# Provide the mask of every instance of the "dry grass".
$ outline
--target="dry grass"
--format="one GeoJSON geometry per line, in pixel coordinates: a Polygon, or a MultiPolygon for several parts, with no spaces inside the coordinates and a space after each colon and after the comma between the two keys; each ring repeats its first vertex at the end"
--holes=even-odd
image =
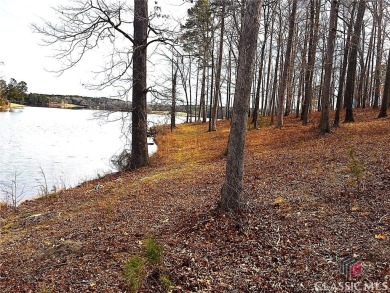
{"type": "Polygon", "coordinates": [[[174,165],[199,164],[212,161],[221,157],[223,151],[227,144],[229,121],[223,121],[218,123],[218,132],[208,132],[205,124],[198,123],[178,125],[177,129],[172,133],[167,130],[164,131],[164,135],[158,137],[157,142],[159,149],[159,151],[152,161],[158,164],[164,163],[170,166],[174,165]]]}

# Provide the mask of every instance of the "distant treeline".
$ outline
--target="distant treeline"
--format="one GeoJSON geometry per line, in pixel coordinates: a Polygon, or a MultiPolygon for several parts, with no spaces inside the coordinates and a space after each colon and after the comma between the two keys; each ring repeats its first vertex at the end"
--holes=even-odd
{"type": "MultiPolygon", "coordinates": [[[[19,82],[15,79],[11,78],[8,84],[4,79],[0,79],[0,107],[5,108],[9,106],[9,103],[15,103],[28,106],[62,108],[78,108],[114,111],[126,111],[130,112],[132,110],[132,106],[131,102],[115,99],[103,97],[90,97],[75,95],[63,95],[49,94],[27,93],[27,83],[23,81],[19,82]]],[[[148,111],[158,111],[171,112],[171,106],[169,101],[161,101],[158,103],[148,104],[148,111]]],[[[186,105],[177,104],[176,107],[176,112],[189,112],[186,105]]]]}
{"type": "Polygon", "coordinates": [[[131,108],[131,103],[117,99],[111,99],[103,97],[88,97],[73,95],[53,95],[43,94],[31,93],[26,96],[25,104],[30,106],[49,107],[60,107],[64,108],[68,105],[74,105],[80,108],[91,109],[96,109],[114,111],[129,111],[131,108]]]}

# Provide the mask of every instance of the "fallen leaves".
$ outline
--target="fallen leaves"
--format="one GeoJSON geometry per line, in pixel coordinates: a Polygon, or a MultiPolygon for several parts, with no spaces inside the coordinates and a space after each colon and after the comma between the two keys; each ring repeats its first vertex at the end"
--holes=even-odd
{"type": "MultiPolygon", "coordinates": [[[[173,292],[231,291],[242,292],[313,292],[315,282],[344,282],[338,267],[339,260],[354,254],[362,260],[364,268],[360,281],[365,279],[382,282],[389,271],[390,200],[387,193],[390,187],[390,159],[388,153],[390,121],[364,118],[376,116],[374,112],[356,112],[356,120],[365,122],[342,126],[327,137],[319,137],[316,127],[301,127],[298,119],[286,117],[286,127],[280,130],[268,127],[248,132],[244,183],[247,203],[247,212],[235,217],[217,212],[215,207],[224,178],[225,161],[222,155],[226,145],[229,122],[219,122],[218,131],[209,133],[205,124],[181,124],[176,131],[158,136],[159,152],[151,161],[154,168],[145,168],[129,174],[114,174],[98,180],[86,183],[59,196],[28,202],[22,205],[17,212],[7,210],[0,205],[0,292],[39,291],[45,288],[54,292],[127,292],[122,277],[122,266],[128,257],[139,251],[143,239],[155,235],[164,246],[165,255],[163,264],[175,286],[173,292]],[[352,145],[365,165],[364,190],[359,191],[348,183],[348,148],[352,145]],[[105,186],[97,192],[94,186],[105,186]]],[[[158,292],[152,279],[144,284],[144,292],[158,292]]]]}
{"type": "Polygon", "coordinates": [[[375,237],[375,239],[386,240],[388,238],[387,234],[376,234],[375,237]]]}

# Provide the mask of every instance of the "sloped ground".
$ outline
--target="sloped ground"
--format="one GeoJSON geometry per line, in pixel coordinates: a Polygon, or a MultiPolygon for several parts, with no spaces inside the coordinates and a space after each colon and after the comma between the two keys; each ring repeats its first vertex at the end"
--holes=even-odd
{"type": "MultiPolygon", "coordinates": [[[[152,166],[133,173],[112,175],[42,199],[26,202],[15,211],[0,207],[0,292],[128,292],[122,276],[123,265],[129,256],[139,253],[144,239],[153,235],[163,244],[165,253],[162,267],[176,287],[171,290],[178,292],[212,291],[217,292],[310,292],[347,281],[339,271],[339,261],[352,255],[363,262],[363,273],[352,280],[360,287],[377,282],[377,291],[390,285],[390,119],[372,119],[378,114],[370,110],[356,112],[356,123],[344,125],[329,135],[319,136],[314,123],[303,127],[295,117],[286,119],[286,126],[280,130],[270,127],[249,131],[245,169],[246,212],[236,217],[218,213],[215,208],[224,178],[225,159],[223,155],[228,137],[228,122],[220,122],[218,132],[207,133],[207,126],[201,124],[181,125],[172,134],[167,132],[158,136],[159,152],[152,160],[152,166]],[[352,167],[362,165],[365,170],[355,177],[352,167]],[[352,157],[348,154],[352,151],[356,154],[352,157]]],[[[143,283],[143,292],[157,292],[163,289],[150,278],[143,283]]]]}

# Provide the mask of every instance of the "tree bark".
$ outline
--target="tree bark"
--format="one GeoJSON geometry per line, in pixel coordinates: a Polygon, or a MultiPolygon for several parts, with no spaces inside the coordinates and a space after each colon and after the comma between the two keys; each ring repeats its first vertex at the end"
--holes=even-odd
{"type": "Polygon", "coordinates": [[[346,114],[345,118],[344,123],[354,122],[353,113],[353,101],[355,90],[355,82],[357,62],[357,58],[358,48],[360,40],[360,36],[362,28],[363,19],[366,6],[366,0],[359,0],[358,10],[354,27],[354,32],[351,39],[351,45],[350,54],[348,62],[348,67],[346,83],[345,94],[345,106],[346,114]]]}
{"type": "Polygon", "coordinates": [[[246,4],[246,11],[243,22],[242,33],[239,44],[239,53],[234,104],[234,110],[228,145],[228,149],[225,181],[222,188],[219,208],[223,211],[229,211],[238,212],[243,206],[243,198],[242,200],[243,186],[244,154],[246,131],[248,118],[249,106],[253,69],[253,63],[256,51],[259,28],[262,1],[258,0],[248,0],[246,4]]]}
{"type": "Polygon", "coordinates": [[[284,103],[284,99],[286,90],[288,75],[291,59],[292,44],[293,40],[294,32],[295,20],[297,8],[297,0],[294,0],[292,4],[292,10],[290,15],[289,26],[287,46],[286,50],[285,61],[282,75],[281,82],[278,93],[277,108],[278,109],[277,114],[277,122],[276,127],[281,128],[283,125],[284,103]]]}
{"type": "Polygon", "coordinates": [[[230,99],[231,89],[232,71],[232,62],[231,58],[232,50],[232,46],[231,42],[229,48],[228,61],[228,65],[227,72],[228,70],[227,87],[226,108],[225,116],[228,121],[230,118],[230,99]]]}
{"type": "Polygon", "coordinates": [[[202,75],[201,85],[200,102],[199,117],[199,121],[201,116],[202,118],[202,122],[205,123],[206,123],[206,103],[205,99],[206,91],[206,73],[207,69],[206,52],[207,51],[205,48],[204,56],[203,56],[202,75]]]}
{"type": "Polygon", "coordinates": [[[323,87],[322,110],[320,124],[320,133],[329,133],[330,131],[329,113],[330,109],[331,80],[333,65],[334,48],[337,30],[337,26],[338,8],[339,4],[338,0],[333,0],[331,4],[330,18],[329,23],[329,33],[327,41],[327,48],[325,66],[325,71],[323,87]]]}
{"type": "MultiPolygon", "coordinates": [[[[264,104],[262,108],[263,108],[262,115],[264,116],[268,113],[267,111],[268,105],[268,101],[272,100],[271,99],[270,90],[271,86],[271,82],[270,78],[271,76],[272,62],[272,46],[273,42],[274,26],[274,21],[272,21],[271,24],[271,28],[268,55],[268,66],[267,70],[266,89],[266,97],[264,100],[264,104]]],[[[273,17],[274,13],[274,11],[272,14],[273,17]]]]}
{"type": "Polygon", "coordinates": [[[378,118],[383,118],[388,116],[387,111],[390,99],[389,100],[390,92],[390,50],[389,53],[387,64],[386,79],[385,78],[384,92],[383,92],[381,108],[378,118]]]}
{"type": "Polygon", "coordinates": [[[215,81],[215,87],[214,102],[212,112],[212,121],[210,131],[216,131],[217,129],[218,103],[220,94],[221,80],[222,63],[223,55],[223,42],[225,26],[225,3],[226,2],[222,1],[221,22],[220,38],[219,47],[219,53],[218,51],[219,57],[217,67],[217,71],[215,81]]]}
{"type": "Polygon", "coordinates": [[[302,107],[302,111],[301,120],[303,121],[303,125],[306,125],[308,122],[308,115],[311,104],[312,96],[312,89],[313,77],[315,61],[316,50],[318,37],[319,23],[319,16],[321,0],[310,0],[310,31],[308,53],[308,58],[307,67],[305,75],[305,95],[302,107]]]}
{"type": "Polygon", "coordinates": [[[279,16],[279,29],[277,47],[277,52],[275,64],[273,79],[272,94],[271,93],[270,108],[270,113],[271,117],[270,124],[273,125],[274,121],[274,112],[275,106],[276,92],[277,88],[278,74],[280,59],[281,48],[282,36],[282,28],[281,30],[282,25],[281,16],[279,16]]]}
{"type": "Polygon", "coordinates": [[[134,25],[133,67],[132,117],[132,144],[130,168],[135,169],[149,165],[147,138],[147,100],[146,96],[147,92],[147,83],[146,79],[147,75],[147,34],[149,18],[148,17],[148,0],[134,0],[134,25]]]}
{"type": "Polygon", "coordinates": [[[372,84],[370,81],[370,78],[372,81],[372,72],[373,72],[371,64],[373,61],[372,55],[374,55],[374,49],[376,40],[375,39],[375,29],[373,29],[372,34],[370,38],[370,43],[368,47],[368,53],[366,58],[365,67],[365,77],[362,92],[362,109],[366,108],[367,102],[369,99],[369,85],[371,88],[372,84]]]}
{"type": "MultiPolygon", "coordinates": [[[[192,75],[192,62],[191,55],[189,55],[189,75],[188,79],[189,87],[189,113],[187,114],[187,118],[189,114],[189,122],[192,122],[192,87],[191,83],[192,75]]],[[[195,106],[196,108],[196,105],[195,106]]]]}
{"type": "Polygon", "coordinates": [[[306,20],[305,28],[304,33],[304,43],[303,47],[301,51],[301,62],[299,80],[299,84],[297,101],[296,112],[296,117],[297,119],[300,115],[300,107],[301,101],[303,98],[302,96],[304,92],[304,86],[306,63],[307,42],[309,29],[308,20],[306,20]]]}
{"type": "Polygon", "coordinates": [[[347,64],[350,47],[350,41],[352,33],[353,27],[353,20],[355,12],[355,4],[354,4],[352,9],[350,23],[349,21],[347,36],[344,49],[343,61],[342,62],[339,80],[338,91],[336,103],[336,108],[335,117],[333,125],[335,127],[339,127],[340,119],[340,115],[342,104],[344,89],[346,70],[347,72],[347,64]]]}
{"type": "Polygon", "coordinates": [[[266,43],[268,35],[269,19],[269,5],[268,8],[267,17],[266,19],[264,14],[264,38],[260,54],[260,62],[258,72],[258,77],[256,90],[255,103],[252,115],[252,122],[255,130],[258,126],[258,121],[260,102],[260,94],[261,84],[263,77],[263,71],[264,63],[265,51],[266,43]]]}
{"type": "Polygon", "coordinates": [[[176,95],[177,89],[176,91],[177,79],[178,67],[179,65],[177,61],[175,63],[174,58],[175,58],[173,54],[172,55],[172,90],[171,88],[172,94],[171,113],[171,133],[175,127],[176,129],[176,95]]]}
{"type": "Polygon", "coordinates": [[[375,109],[379,108],[378,107],[379,100],[380,94],[381,81],[380,79],[381,71],[382,49],[382,27],[383,7],[383,0],[378,0],[379,5],[378,9],[374,12],[375,17],[377,21],[377,52],[376,56],[375,75],[375,91],[373,107],[375,109]]]}

